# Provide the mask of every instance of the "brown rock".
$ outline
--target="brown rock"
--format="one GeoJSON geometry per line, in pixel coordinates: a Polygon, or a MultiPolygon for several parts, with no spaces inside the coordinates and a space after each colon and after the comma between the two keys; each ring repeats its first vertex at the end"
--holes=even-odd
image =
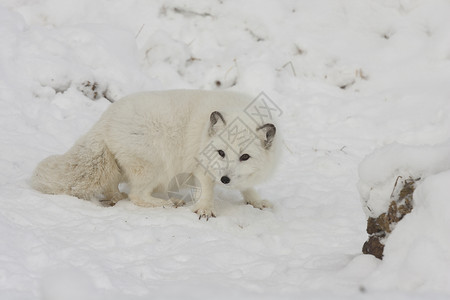
{"type": "Polygon", "coordinates": [[[364,243],[362,250],[364,254],[371,254],[380,259],[383,257],[384,241],[392,231],[397,223],[402,220],[404,216],[412,211],[413,207],[412,203],[413,195],[416,185],[420,178],[416,179],[410,178],[402,181],[398,187],[400,176],[396,179],[391,197],[391,202],[387,211],[387,212],[381,214],[376,218],[368,217],[367,224],[367,232],[369,236],[368,240],[364,243]]]}
{"type": "Polygon", "coordinates": [[[384,245],[381,241],[381,237],[377,236],[373,235],[375,236],[370,236],[368,240],[364,243],[362,251],[365,254],[371,254],[380,259],[384,258],[383,257],[384,245]]]}

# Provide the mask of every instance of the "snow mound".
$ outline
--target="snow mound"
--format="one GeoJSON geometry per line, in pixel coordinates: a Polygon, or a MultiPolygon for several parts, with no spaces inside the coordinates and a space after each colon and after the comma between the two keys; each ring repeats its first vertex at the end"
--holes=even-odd
{"type": "Polygon", "coordinates": [[[409,146],[398,144],[392,144],[377,150],[363,160],[359,167],[359,181],[358,186],[364,210],[367,216],[376,218],[388,209],[391,195],[398,177],[418,179],[450,169],[450,143],[434,146],[409,146]]]}
{"type": "Polygon", "coordinates": [[[445,171],[437,174],[428,176],[417,188],[414,193],[414,207],[410,214],[406,215],[397,225],[386,241],[383,263],[366,281],[367,286],[374,289],[390,289],[398,287],[405,290],[415,290],[422,291],[447,289],[450,284],[450,274],[447,269],[450,264],[450,241],[447,236],[450,229],[450,222],[448,216],[450,205],[448,198],[450,191],[450,171],[445,171]]]}
{"type": "MultiPolygon", "coordinates": [[[[450,262],[450,241],[447,237],[450,229],[450,222],[448,216],[450,209],[450,203],[448,197],[450,190],[450,143],[433,146],[408,146],[397,144],[390,145],[377,150],[366,158],[361,164],[359,170],[360,179],[359,186],[364,209],[369,219],[374,220],[386,213],[392,208],[392,196],[395,192],[399,177],[421,179],[415,182],[416,186],[413,192],[412,211],[400,216],[401,221],[390,224],[390,228],[386,229],[389,235],[383,236],[384,250],[383,263],[366,281],[368,287],[387,289],[397,287],[407,290],[417,289],[422,290],[437,290],[447,288],[450,283],[450,276],[448,269],[450,262]]],[[[413,184],[406,179],[407,184],[413,184]]]]}

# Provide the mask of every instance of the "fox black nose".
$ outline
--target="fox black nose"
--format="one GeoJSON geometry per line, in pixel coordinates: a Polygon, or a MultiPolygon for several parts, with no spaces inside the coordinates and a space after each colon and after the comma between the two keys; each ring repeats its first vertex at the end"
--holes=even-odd
{"type": "Polygon", "coordinates": [[[230,182],[230,178],[227,176],[222,176],[221,178],[221,182],[225,184],[228,184],[230,182]]]}

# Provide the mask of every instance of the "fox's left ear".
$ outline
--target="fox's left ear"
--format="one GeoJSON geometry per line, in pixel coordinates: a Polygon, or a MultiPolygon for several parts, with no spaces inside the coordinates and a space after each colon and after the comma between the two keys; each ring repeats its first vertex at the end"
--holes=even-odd
{"type": "Polygon", "coordinates": [[[209,131],[208,129],[209,136],[213,136],[214,135],[219,131],[225,127],[226,123],[221,113],[217,111],[215,111],[211,113],[210,118],[210,122],[209,131]]]}
{"type": "Polygon", "coordinates": [[[257,132],[261,139],[263,144],[264,149],[268,149],[272,146],[272,142],[275,136],[276,132],[276,127],[272,124],[269,123],[257,128],[257,132]]]}

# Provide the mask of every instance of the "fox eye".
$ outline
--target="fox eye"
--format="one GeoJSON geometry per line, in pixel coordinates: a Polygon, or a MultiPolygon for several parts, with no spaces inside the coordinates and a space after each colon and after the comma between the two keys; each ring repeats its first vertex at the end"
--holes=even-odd
{"type": "Polygon", "coordinates": [[[240,158],[240,161],[247,161],[250,157],[251,156],[247,154],[243,154],[240,158]]]}
{"type": "Polygon", "coordinates": [[[225,152],[222,150],[218,150],[218,154],[223,158],[225,157],[225,152]]]}

